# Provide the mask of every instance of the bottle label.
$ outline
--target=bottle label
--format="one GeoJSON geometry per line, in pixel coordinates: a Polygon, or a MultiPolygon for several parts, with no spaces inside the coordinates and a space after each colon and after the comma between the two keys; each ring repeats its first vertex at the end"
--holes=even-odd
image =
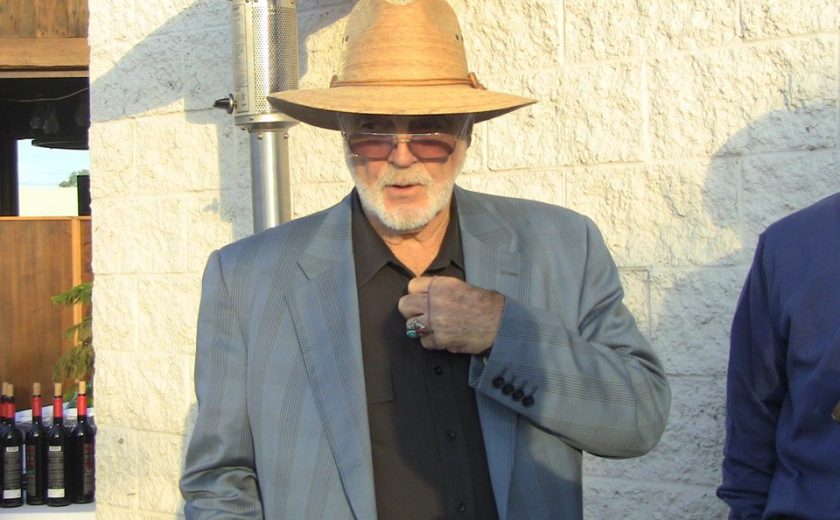
{"type": "Polygon", "coordinates": [[[95,472],[94,449],[94,443],[87,443],[83,445],[83,458],[82,493],[86,495],[94,493],[95,472]]]}
{"type": "Polygon", "coordinates": [[[36,463],[36,445],[26,445],[26,488],[28,497],[33,497],[39,495],[37,488],[38,470],[36,463]]]}
{"type": "Polygon", "coordinates": [[[20,498],[22,490],[21,487],[21,458],[19,446],[6,446],[3,452],[3,499],[9,499],[20,498]]]}
{"type": "Polygon", "coordinates": [[[48,451],[47,475],[48,479],[48,487],[47,494],[48,498],[65,498],[65,485],[64,452],[61,446],[49,446],[48,451]]]}

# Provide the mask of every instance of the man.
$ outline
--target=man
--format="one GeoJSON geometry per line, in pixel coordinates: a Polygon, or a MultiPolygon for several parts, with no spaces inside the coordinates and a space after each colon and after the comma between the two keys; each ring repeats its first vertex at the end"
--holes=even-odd
{"type": "Polygon", "coordinates": [[[468,71],[461,32],[452,9],[442,0],[420,0],[400,7],[381,0],[360,0],[349,16],[342,70],[328,89],[288,91],[271,96],[278,108],[303,122],[343,132],[347,161],[357,189],[336,206],[233,244],[211,255],[205,275],[199,323],[196,379],[199,413],[181,482],[188,518],[393,518],[556,519],[581,517],[581,451],[609,457],[639,456],[656,445],[666,421],[671,396],[661,365],[624,306],[617,271],[593,222],[570,211],[547,205],[468,192],[453,186],[470,142],[472,125],[532,103],[529,99],[488,91],[468,71]]]}
{"type": "Polygon", "coordinates": [[[752,267],[742,292],[733,323],[727,389],[727,414],[722,483],[717,495],[731,507],[731,519],[784,519],[835,520],[840,518],[840,342],[840,196],[839,192],[772,225],[760,236],[752,267]]]}

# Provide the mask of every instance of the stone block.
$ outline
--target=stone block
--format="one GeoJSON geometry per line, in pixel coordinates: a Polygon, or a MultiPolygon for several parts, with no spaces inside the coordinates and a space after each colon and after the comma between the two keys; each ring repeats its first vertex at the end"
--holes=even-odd
{"type": "Polygon", "coordinates": [[[327,88],[333,75],[338,74],[346,22],[346,16],[352,7],[352,3],[327,0],[314,0],[314,4],[308,1],[307,6],[299,5],[298,22],[298,28],[300,40],[299,52],[300,88],[327,88]],[[320,8],[320,4],[331,4],[320,8]]]}
{"type": "Polygon", "coordinates": [[[186,192],[197,189],[237,188],[249,185],[249,180],[243,177],[235,165],[236,160],[229,145],[233,131],[232,120],[222,112],[206,110],[183,114],[170,114],[137,119],[134,132],[135,144],[134,149],[136,173],[135,190],[137,194],[160,194],[164,186],[167,193],[186,192]]]}
{"type": "Polygon", "coordinates": [[[185,165],[177,169],[186,169],[191,190],[228,190],[250,188],[250,146],[248,140],[248,133],[233,124],[233,117],[220,110],[208,110],[190,112],[186,119],[174,125],[185,127],[177,129],[183,133],[177,136],[172,146],[177,146],[178,150],[168,151],[169,158],[185,165]]]}
{"type": "Polygon", "coordinates": [[[747,247],[754,250],[758,235],[771,223],[797,210],[805,207],[833,193],[840,192],[840,151],[823,151],[783,154],[761,155],[744,159],[743,204],[745,235],[750,238],[747,247]]]}
{"type": "Polygon", "coordinates": [[[128,42],[134,35],[132,30],[135,25],[135,12],[132,4],[119,0],[101,0],[88,6],[89,15],[88,22],[88,42],[92,50],[108,47],[117,42],[128,42]]]}
{"type": "Polygon", "coordinates": [[[511,75],[503,85],[508,91],[536,99],[538,103],[488,123],[488,165],[495,170],[541,167],[555,167],[559,165],[639,161],[646,157],[644,134],[644,114],[641,63],[610,62],[585,66],[569,65],[559,69],[539,71],[528,75],[527,79],[511,75]]]}
{"type": "Polygon", "coordinates": [[[132,389],[134,395],[144,395],[144,401],[137,414],[144,430],[165,433],[182,434],[188,416],[191,397],[193,365],[191,356],[166,353],[139,353],[134,356],[135,364],[125,384],[132,389]]]}
{"type": "Polygon", "coordinates": [[[138,263],[136,252],[139,246],[134,228],[128,223],[136,223],[139,217],[137,201],[132,199],[121,197],[117,198],[97,198],[93,200],[92,205],[95,209],[96,218],[92,218],[93,249],[92,266],[96,275],[122,273],[133,273],[137,271],[138,263]]]}
{"type": "Polygon", "coordinates": [[[303,124],[299,124],[290,129],[289,156],[292,183],[331,183],[349,180],[350,176],[345,158],[344,145],[340,132],[322,129],[303,124]]]}
{"type": "Polygon", "coordinates": [[[121,232],[131,236],[135,245],[134,253],[137,272],[144,273],[185,273],[187,256],[186,245],[187,202],[190,196],[165,196],[158,197],[138,197],[130,213],[131,217],[125,220],[121,232]]]}
{"type": "Polygon", "coordinates": [[[183,275],[177,275],[146,277],[139,278],[137,282],[138,317],[139,331],[142,331],[140,339],[144,352],[166,354],[178,352],[191,355],[195,350],[196,327],[200,297],[200,274],[189,276],[183,275]]]}
{"type": "Polygon", "coordinates": [[[579,63],[617,59],[671,52],[675,49],[696,49],[724,45],[736,42],[738,37],[737,16],[737,5],[735,0],[716,0],[705,2],[687,2],[680,0],[670,0],[654,2],[625,2],[618,0],[603,1],[589,0],[573,0],[566,3],[566,58],[571,62],[579,63]]]}
{"type": "Polygon", "coordinates": [[[812,0],[805,2],[794,0],[750,0],[742,2],[740,12],[741,24],[743,28],[744,39],[751,40],[773,38],[827,31],[836,31],[840,25],[840,6],[835,0],[812,0]]]}
{"type": "Polygon", "coordinates": [[[725,423],[725,376],[670,376],[669,380],[672,392],[672,403],[670,416],[666,430],[657,446],[648,454],[638,458],[626,459],[606,459],[586,454],[584,461],[585,480],[589,477],[606,477],[634,482],[652,482],[714,487],[719,484],[725,423]]]}
{"type": "MultiPolygon", "coordinates": [[[[173,32],[160,35],[150,35],[129,48],[122,48],[123,55],[109,57],[113,64],[104,71],[96,64],[98,76],[91,78],[91,91],[98,99],[92,114],[95,121],[106,120],[159,113],[178,112],[197,110],[210,108],[215,100],[226,96],[233,89],[232,54],[228,31],[209,29],[201,32],[173,32]]],[[[92,49],[92,66],[101,59],[92,49]]]]}
{"type": "Polygon", "coordinates": [[[187,203],[188,230],[187,237],[187,272],[202,273],[210,252],[238,239],[253,234],[252,203],[251,189],[230,190],[195,193],[187,203]]]}
{"type": "Polygon", "coordinates": [[[643,44],[644,22],[637,3],[618,0],[599,1],[595,0],[568,0],[565,4],[565,16],[566,56],[570,62],[586,62],[629,57],[639,55],[643,44]]]}
{"type": "Polygon", "coordinates": [[[138,40],[175,33],[203,32],[212,27],[217,34],[217,42],[231,31],[232,21],[232,15],[231,2],[221,2],[209,0],[161,0],[153,2],[134,2],[132,31],[138,40]]]}
{"type": "MultiPolygon", "coordinates": [[[[647,55],[669,53],[677,49],[699,49],[739,43],[738,11],[739,3],[735,0],[708,0],[704,2],[697,2],[682,0],[668,0],[653,2],[637,2],[643,27],[647,55]]],[[[609,39],[610,33],[601,33],[600,37],[609,39]]]]}
{"type": "Polygon", "coordinates": [[[719,375],[726,372],[729,348],[729,333],[733,314],[748,267],[744,265],[728,268],[683,269],[676,270],[654,269],[651,275],[652,342],[668,373],[675,375],[719,375]]]}
{"type": "Polygon", "coordinates": [[[663,164],[607,166],[575,169],[567,175],[567,206],[589,216],[597,223],[619,266],[630,267],[661,265],[676,266],[697,265],[717,265],[730,263],[729,256],[741,246],[737,229],[738,195],[729,173],[738,173],[737,165],[720,162],[713,172],[703,160],[663,164]]]}
{"type": "Polygon", "coordinates": [[[628,269],[620,268],[619,273],[624,291],[624,303],[633,315],[637,323],[639,330],[649,339],[651,334],[650,301],[650,272],[642,269],[628,269]]]}
{"type": "Polygon", "coordinates": [[[584,482],[584,517],[588,520],[610,520],[618,518],[629,520],[723,520],[727,518],[728,510],[723,502],[716,498],[714,487],[640,483],[635,481],[596,478],[584,482]]]}
{"type": "Polygon", "coordinates": [[[780,135],[796,149],[824,146],[836,137],[836,113],[832,99],[836,99],[836,39],[821,36],[802,40],[771,42],[759,46],[717,50],[691,55],[675,55],[653,61],[650,82],[650,125],[652,153],[655,158],[686,158],[747,153],[767,150],[766,128],[760,121],[766,114],[780,110],[793,111],[801,121],[807,119],[808,123],[788,129],[783,126],[774,128],[776,135],[780,135]],[[795,130],[795,139],[788,135],[795,130]]]}
{"type": "Polygon", "coordinates": [[[96,422],[99,427],[106,427],[145,428],[149,426],[143,421],[145,417],[142,408],[149,399],[144,388],[133,383],[137,380],[139,368],[135,366],[137,359],[136,354],[105,348],[106,342],[104,338],[97,340],[96,359],[96,422]],[[143,402],[137,402],[138,396],[143,396],[143,402]]]}
{"type": "MultiPolygon", "coordinates": [[[[141,447],[138,442],[136,431],[127,427],[128,423],[121,427],[114,425],[103,425],[98,422],[96,448],[96,490],[97,514],[101,504],[136,509],[139,505],[139,490],[142,488],[137,469],[142,466],[141,447]]],[[[142,403],[135,403],[131,406],[136,406],[142,403]]]]}
{"type": "Polygon", "coordinates": [[[182,434],[189,412],[192,390],[192,375],[193,369],[192,356],[173,354],[143,353],[126,353],[97,347],[96,373],[97,390],[96,411],[97,424],[121,427],[134,425],[147,431],[182,434]],[[138,396],[142,396],[142,402],[137,402],[138,396]]]}
{"type": "Polygon", "coordinates": [[[563,4],[549,0],[530,0],[517,2],[453,0],[451,4],[459,19],[464,39],[470,70],[474,71],[481,82],[490,89],[496,88],[499,80],[512,71],[531,71],[557,67],[563,62],[563,4]]]}
{"type": "Polygon", "coordinates": [[[457,184],[467,189],[496,195],[540,201],[556,205],[562,205],[565,199],[565,176],[562,171],[513,171],[501,173],[485,173],[462,175],[458,177],[457,184]]]}
{"type": "Polygon", "coordinates": [[[110,275],[97,273],[96,277],[92,311],[93,321],[93,332],[97,344],[107,345],[109,350],[117,351],[132,352],[136,350],[138,342],[138,295],[136,278],[119,275],[110,275]]]}
{"type": "Polygon", "coordinates": [[[111,505],[97,500],[96,507],[96,520],[172,520],[176,518],[180,519],[184,518],[182,513],[176,516],[171,513],[162,513],[145,510],[145,504],[143,509],[130,509],[111,505]]]}
{"type": "Polygon", "coordinates": [[[134,147],[134,135],[132,122],[127,121],[111,121],[92,124],[89,130],[89,150],[92,174],[91,194],[94,199],[117,196],[127,196],[133,193],[135,188],[134,147]]]}
{"type": "Polygon", "coordinates": [[[184,437],[180,435],[165,434],[153,432],[140,432],[136,435],[140,441],[139,456],[148,463],[138,466],[139,477],[143,483],[140,489],[140,503],[144,505],[143,509],[164,513],[175,514],[183,510],[183,503],[178,486],[178,481],[181,475],[186,446],[184,437]]]}

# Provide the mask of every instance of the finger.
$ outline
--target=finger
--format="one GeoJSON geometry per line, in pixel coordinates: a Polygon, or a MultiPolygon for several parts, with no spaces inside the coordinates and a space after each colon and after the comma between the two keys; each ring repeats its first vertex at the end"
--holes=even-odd
{"type": "Polygon", "coordinates": [[[410,280],[408,286],[408,294],[415,294],[426,293],[431,282],[434,277],[426,276],[420,276],[422,277],[417,277],[410,280]]]}
{"type": "Polygon", "coordinates": [[[410,318],[426,312],[427,308],[427,300],[425,294],[410,294],[400,298],[398,302],[398,311],[406,318],[410,318]]]}
{"type": "Polygon", "coordinates": [[[421,346],[427,350],[444,350],[443,346],[440,346],[436,340],[434,332],[432,333],[421,338],[420,337],[420,342],[421,346]]]}

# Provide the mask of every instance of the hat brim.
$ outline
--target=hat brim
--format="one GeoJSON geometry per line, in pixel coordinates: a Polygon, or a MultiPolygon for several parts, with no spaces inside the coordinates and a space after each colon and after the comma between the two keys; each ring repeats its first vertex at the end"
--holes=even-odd
{"type": "Polygon", "coordinates": [[[466,85],[450,85],[445,86],[341,86],[325,89],[307,89],[282,91],[268,95],[270,103],[289,116],[299,121],[325,129],[340,130],[338,113],[393,115],[431,115],[473,113],[475,122],[482,122],[536,102],[536,100],[508,94],[473,88],[466,85]]]}

